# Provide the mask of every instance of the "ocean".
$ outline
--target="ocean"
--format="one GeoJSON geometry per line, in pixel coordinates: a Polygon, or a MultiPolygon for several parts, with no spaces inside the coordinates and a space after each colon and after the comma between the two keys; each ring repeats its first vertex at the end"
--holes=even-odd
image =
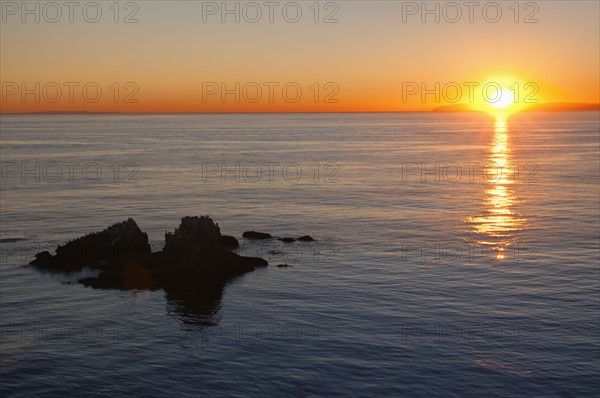
{"type": "Polygon", "coordinates": [[[524,113],[507,118],[469,113],[259,114],[146,115],[1,115],[1,156],[0,393],[1,397],[66,396],[357,397],[596,396],[600,387],[600,301],[599,246],[600,116],[594,112],[524,113]],[[132,217],[147,234],[154,250],[161,250],[165,232],[175,230],[183,216],[210,215],[224,233],[240,239],[239,253],[266,258],[271,264],[230,281],[215,299],[202,303],[157,289],[120,291],[87,288],[76,282],[93,270],[70,273],[42,271],[28,264],[36,253],[132,217]],[[249,229],[283,237],[313,236],[316,242],[250,241],[240,236],[249,229]]]}

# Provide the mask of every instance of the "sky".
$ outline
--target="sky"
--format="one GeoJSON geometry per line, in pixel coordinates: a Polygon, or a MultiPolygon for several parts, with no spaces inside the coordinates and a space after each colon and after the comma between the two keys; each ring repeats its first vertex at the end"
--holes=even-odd
{"type": "Polygon", "coordinates": [[[441,106],[464,102],[483,108],[506,94],[518,105],[540,102],[600,102],[600,1],[459,1],[455,2],[357,1],[162,1],[149,1],[1,2],[0,49],[1,113],[60,111],[120,112],[249,112],[427,111],[441,106]]]}

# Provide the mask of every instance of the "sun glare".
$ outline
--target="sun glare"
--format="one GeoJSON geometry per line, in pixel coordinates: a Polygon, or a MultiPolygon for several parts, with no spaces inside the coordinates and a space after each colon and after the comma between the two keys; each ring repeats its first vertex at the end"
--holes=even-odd
{"type": "Polygon", "coordinates": [[[474,110],[487,113],[498,119],[499,117],[505,120],[512,115],[529,108],[529,104],[538,102],[537,92],[539,88],[536,83],[532,83],[528,78],[519,77],[515,74],[510,74],[500,75],[489,75],[476,81],[480,83],[477,88],[471,107],[474,110]]]}
{"type": "Polygon", "coordinates": [[[501,90],[493,100],[490,100],[490,105],[496,109],[504,110],[511,106],[515,101],[514,93],[510,90],[503,89],[505,90],[501,90]]]}

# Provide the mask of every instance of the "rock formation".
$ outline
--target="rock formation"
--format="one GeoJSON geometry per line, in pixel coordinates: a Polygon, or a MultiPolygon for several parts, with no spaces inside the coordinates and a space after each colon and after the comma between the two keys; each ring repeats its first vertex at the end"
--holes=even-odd
{"type": "Polygon", "coordinates": [[[64,271],[79,270],[86,266],[100,271],[97,277],[85,278],[79,281],[87,286],[102,288],[137,289],[151,289],[167,287],[172,289],[185,288],[194,289],[211,285],[218,285],[235,276],[252,271],[257,267],[269,265],[267,261],[260,258],[244,257],[226,250],[221,246],[222,238],[218,225],[209,216],[184,217],[174,232],[165,234],[165,245],[163,251],[152,253],[148,241],[148,235],[141,231],[133,219],[113,225],[102,231],[81,237],[57,248],[55,256],[47,252],[38,253],[31,263],[37,266],[64,271]]]}
{"type": "Polygon", "coordinates": [[[46,251],[36,254],[36,259],[30,262],[35,265],[65,270],[77,270],[86,266],[97,267],[104,261],[115,260],[122,256],[134,253],[140,254],[151,252],[147,234],[141,231],[134,220],[130,218],[123,222],[115,224],[100,232],[89,234],[69,242],[63,246],[57,246],[55,257],[46,251]]]}

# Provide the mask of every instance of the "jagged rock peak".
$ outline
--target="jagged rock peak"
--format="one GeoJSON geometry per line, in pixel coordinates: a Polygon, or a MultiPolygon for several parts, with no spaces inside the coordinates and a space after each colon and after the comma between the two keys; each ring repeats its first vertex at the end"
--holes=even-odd
{"type": "Polygon", "coordinates": [[[216,254],[220,249],[221,245],[220,243],[221,235],[219,226],[208,216],[192,217],[189,216],[182,218],[180,225],[172,233],[168,232],[165,235],[165,243],[164,252],[173,254],[187,256],[191,255],[196,256],[208,256],[216,254]]]}

